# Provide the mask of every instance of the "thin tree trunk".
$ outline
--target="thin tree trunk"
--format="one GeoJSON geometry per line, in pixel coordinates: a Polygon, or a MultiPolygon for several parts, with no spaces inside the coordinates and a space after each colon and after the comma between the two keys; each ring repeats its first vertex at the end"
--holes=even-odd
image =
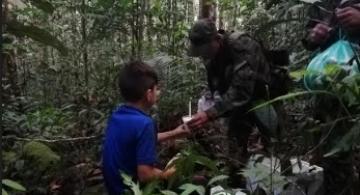
{"type": "Polygon", "coordinates": [[[85,78],[84,76],[85,80],[86,88],[88,88],[89,74],[88,59],[87,42],[87,35],[86,31],[87,23],[85,13],[86,15],[85,10],[86,0],[82,0],[82,9],[81,26],[82,46],[83,59],[85,78]]]}
{"type": "Polygon", "coordinates": [[[233,29],[237,28],[236,27],[236,20],[237,18],[238,4],[236,0],[234,3],[235,4],[234,9],[234,14],[232,24],[233,29]]]}
{"type": "MultiPolygon", "coordinates": [[[[47,80],[48,80],[50,76],[51,75],[45,75],[49,77],[44,77],[47,78],[41,81],[43,93],[43,99],[46,104],[48,104],[50,99],[51,99],[50,94],[49,88],[49,84],[47,80]]],[[[46,46],[43,46],[42,48],[41,59],[39,65],[40,70],[41,68],[41,72],[46,72],[42,70],[45,70],[49,68],[47,61],[48,59],[48,55],[46,46]]]]}
{"type": "MultiPolygon", "coordinates": [[[[3,97],[6,102],[11,102],[10,97],[13,96],[18,97],[21,95],[21,91],[18,84],[18,80],[17,65],[15,59],[15,52],[16,51],[12,50],[6,53],[2,53],[2,60],[3,66],[1,70],[3,74],[2,74],[5,78],[5,85],[9,83],[10,87],[7,91],[2,91],[5,92],[0,94],[2,95],[8,95],[3,97]]],[[[3,22],[2,21],[1,25],[5,24],[9,16],[8,8],[8,4],[6,0],[1,5],[4,9],[1,14],[2,14],[2,18],[3,22]],[[5,5],[4,7],[2,6],[5,5]]],[[[2,40],[1,45],[3,45],[3,41],[7,42],[11,42],[8,40],[2,40]]],[[[1,88],[4,86],[2,82],[1,88]]]]}
{"type": "Polygon", "coordinates": [[[131,58],[135,58],[136,54],[135,47],[136,31],[136,18],[137,12],[136,14],[137,6],[137,0],[133,0],[132,5],[132,16],[131,29],[132,33],[131,38],[131,58]]]}
{"type": "Polygon", "coordinates": [[[146,0],[138,0],[140,1],[138,9],[139,10],[138,15],[138,22],[137,26],[138,36],[137,44],[138,48],[138,54],[139,58],[142,58],[142,44],[144,40],[143,36],[144,28],[145,9],[145,1],[148,1],[146,0]]]}
{"type": "MultiPolygon", "coordinates": [[[[171,29],[168,29],[167,38],[167,43],[171,43],[172,33],[173,35],[172,31],[171,20],[171,15],[170,11],[173,9],[171,9],[172,3],[171,5],[171,0],[167,0],[167,7],[168,7],[166,11],[166,17],[165,19],[167,28],[169,28],[171,29]]],[[[169,44],[166,46],[169,47],[169,44]]]]}
{"type": "Polygon", "coordinates": [[[176,39],[175,35],[177,30],[177,18],[176,14],[178,10],[177,11],[176,0],[171,0],[171,5],[172,3],[171,9],[172,7],[171,11],[172,15],[172,42],[171,46],[172,54],[175,55],[176,53],[176,42],[175,44],[176,39]]]}
{"type": "Polygon", "coordinates": [[[216,21],[216,15],[215,11],[216,3],[212,2],[209,0],[200,0],[199,18],[207,18],[211,20],[216,21]]]}
{"type": "Polygon", "coordinates": [[[146,4],[146,9],[148,13],[147,12],[146,28],[146,32],[148,44],[148,50],[150,51],[152,47],[153,43],[152,42],[152,32],[153,24],[152,13],[150,11],[151,0],[147,1],[144,2],[148,2],[146,4]]]}
{"type": "MultiPolygon", "coordinates": [[[[3,142],[2,138],[3,134],[2,135],[3,129],[4,129],[2,124],[3,108],[3,96],[4,92],[3,87],[3,69],[4,65],[3,46],[3,25],[5,22],[5,14],[3,14],[3,11],[5,12],[5,10],[3,10],[3,5],[2,3],[5,3],[4,4],[6,8],[7,1],[5,0],[2,2],[2,0],[0,0],[0,128],[1,132],[0,139],[0,147],[2,152],[2,146],[3,142]]],[[[3,178],[3,158],[1,154],[0,156],[0,179],[2,182],[3,178]]],[[[2,183],[1,181],[0,188],[1,189],[3,189],[2,183]]]]}
{"type": "Polygon", "coordinates": [[[219,14],[218,17],[219,15],[218,20],[218,25],[219,29],[224,29],[223,16],[223,10],[219,3],[219,0],[218,2],[217,6],[218,4],[218,10],[219,14]]]}
{"type": "Polygon", "coordinates": [[[83,132],[82,131],[82,136],[86,136],[87,132],[87,131],[90,127],[90,118],[89,114],[90,108],[89,95],[90,97],[89,90],[89,65],[88,60],[87,41],[87,34],[86,29],[87,25],[86,16],[86,0],[82,0],[81,19],[81,26],[82,46],[82,53],[84,69],[85,89],[85,93],[86,97],[85,99],[87,108],[85,120],[85,128],[83,132]]]}

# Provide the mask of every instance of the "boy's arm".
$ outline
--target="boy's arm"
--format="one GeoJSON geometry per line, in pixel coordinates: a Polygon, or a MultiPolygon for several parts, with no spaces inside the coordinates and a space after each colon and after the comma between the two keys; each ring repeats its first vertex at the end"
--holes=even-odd
{"type": "Polygon", "coordinates": [[[188,136],[190,134],[190,130],[184,125],[181,125],[179,126],[173,130],[165,132],[159,133],[157,135],[158,138],[157,139],[158,142],[161,142],[170,140],[184,137],[188,136]]]}
{"type": "Polygon", "coordinates": [[[139,181],[142,182],[148,182],[157,179],[161,179],[165,180],[167,179],[175,173],[175,169],[173,168],[163,171],[152,166],[146,165],[138,165],[137,169],[137,173],[139,181]]]}

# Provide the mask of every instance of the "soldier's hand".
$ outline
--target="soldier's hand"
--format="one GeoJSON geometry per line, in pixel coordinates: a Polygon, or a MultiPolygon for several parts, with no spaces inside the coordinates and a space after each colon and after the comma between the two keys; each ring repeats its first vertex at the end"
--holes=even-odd
{"type": "Polygon", "coordinates": [[[321,44],[327,41],[330,36],[330,34],[331,28],[327,25],[323,23],[318,23],[310,32],[310,33],[309,37],[311,41],[317,44],[321,44]]]}
{"type": "Polygon", "coordinates": [[[193,116],[191,120],[187,123],[187,125],[191,130],[194,129],[198,129],[205,125],[209,120],[209,119],[206,113],[204,112],[199,112],[193,116]]]}
{"type": "Polygon", "coordinates": [[[348,30],[353,30],[360,29],[360,9],[357,9],[353,7],[347,7],[340,9],[340,8],[336,10],[336,15],[341,25],[344,27],[348,30]]]}

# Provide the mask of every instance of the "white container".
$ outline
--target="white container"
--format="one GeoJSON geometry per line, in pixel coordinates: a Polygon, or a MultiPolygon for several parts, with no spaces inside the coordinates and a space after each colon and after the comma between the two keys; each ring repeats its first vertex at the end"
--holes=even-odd
{"type": "Polygon", "coordinates": [[[193,118],[191,116],[187,115],[185,116],[183,116],[182,119],[183,123],[185,124],[191,120],[193,118]]]}
{"type": "Polygon", "coordinates": [[[210,195],[234,195],[232,194],[237,195],[246,195],[245,193],[240,191],[241,190],[233,190],[233,189],[229,191],[232,191],[232,193],[226,192],[226,191],[223,187],[219,186],[214,186],[216,187],[211,188],[210,193],[210,195]]]}
{"type": "MultiPolygon", "coordinates": [[[[273,189],[275,195],[304,195],[304,191],[306,195],[324,195],[323,188],[323,182],[324,178],[323,172],[323,168],[315,165],[311,165],[307,162],[302,160],[299,162],[297,158],[293,158],[289,161],[291,161],[292,171],[294,175],[292,176],[286,176],[286,180],[290,183],[285,189],[273,189]]],[[[270,174],[270,171],[275,171],[275,174],[281,174],[280,165],[280,160],[274,157],[272,159],[265,157],[261,162],[257,162],[262,166],[267,167],[267,174],[270,174]]],[[[257,182],[258,178],[247,178],[247,186],[248,190],[254,190],[259,184],[255,182],[257,182]]],[[[253,166],[254,162],[259,159],[260,155],[255,155],[250,158],[249,163],[253,163],[248,165],[253,166]]]]}

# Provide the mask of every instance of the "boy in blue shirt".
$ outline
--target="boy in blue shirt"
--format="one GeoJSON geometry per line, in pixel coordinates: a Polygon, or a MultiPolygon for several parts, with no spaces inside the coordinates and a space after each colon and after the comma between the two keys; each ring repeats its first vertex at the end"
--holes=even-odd
{"type": "Polygon", "coordinates": [[[105,140],[103,147],[103,174],[107,190],[110,195],[118,195],[123,194],[125,187],[119,172],[123,172],[128,175],[141,182],[147,182],[156,179],[166,179],[174,173],[176,169],[171,169],[163,171],[155,167],[156,161],[156,142],[175,138],[189,134],[189,130],[181,126],[171,131],[157,134],[153,120],[147,113],[152,106],[156,103],[159,94],[158,85],[158,77],[154,70],[142,62],[137,61],[127,63],[120,74],[119,83],[120,92],[126,103],[118,108],[110,117],[106,131],[105,140]]]}

